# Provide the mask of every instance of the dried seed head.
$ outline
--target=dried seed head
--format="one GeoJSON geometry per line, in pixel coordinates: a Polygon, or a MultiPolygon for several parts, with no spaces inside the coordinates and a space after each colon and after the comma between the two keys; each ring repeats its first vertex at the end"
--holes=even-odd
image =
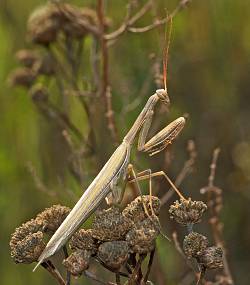
{"type": "Polygon", "coordinates": [[[80,38],[84,36],[90,32],[91,28],[91,27],[99,25],[98,24],[98,20],[95,11],[90,9],[85,8],[81,8],[67,4],[63,4],[65,5],[61,5],[61,11],[62,13],[64,18],[64,22],[62,28],[65,34],[72,37],[80,38]],[[90,27],[90,29],[87,28],[90,27]]]}
{"type": "Polygon", "coordinates": [[[33,101],[38,102],[47,102],[48,100],[48,92],[46,88],[42,85],[41,84],[37,84],[33,86],[29,91],[29,93],[33,101]]]}
{"type": "Polygon", "coordinates": [[[208,247],[208,248],[204,250],[203,254],[199,256],[198,261],[201,264],[208,269],[216,269],[223,268],[223,252],[222,248],[214,246],[210,247],[208,247]]]}
{"type": "Polygon", "coordinates": [[[94,219],[92,227],[92,236],[96,239],[103,241],[108,241],[119,240],[123,238],[128,231],[131,226],[131,221],[122,215],[120,211],[117,207],[111,207],[111,208],[97,212],[97,213],[94,219]]]}
{"type": "Polygon", "coordinates": [[[89,266],[89,259],[90,261],[91,252],[87,250],[83,250],[77,249],[79,250],[74,251],[68,258],[63,261],[63,264],[70,273],[74,276],[80,276],[89,266]]]}
{"type": "MultiPolygon", "coordinates": [[[[144,209],[143,203],[146,207],[147,211],[149,215],[152,215],[152,213],[150,205],[150,196],[148,195],[144,195],[143,197],[139,196],[129,204],[127,206],[122,212],[123,216],[131,220],[135,223],[139,222],[147,218],[147,214],[144,209]],[[143,198],[143,202],[142,201],[143,198]]],[[[152,207],[155,215],[159,215],[160,209],[160,201],[158,197],[152,196],[151,195],[152,203],[152,207]]]]}
{"type": "Polygon", "coordinates": [[[51,4],[47,4],[47,5],[42,6],[34,11],[31,15],[28,20],[27,27],[28,36],[31,40],[32,42],[44,45],[47,45],[52,42],[56,40],[57,34],[60,28],[61,20],[61,14],[56,5],[51,4]]]}
{"type": "Polygon", "coordinates": [[[201,255],[208,246],[208,239],[204,236],[200,234],[195,232],[191,232],[190,234],[186,236],[183,242],[183,248],[184,252],[188,258],[192,258],[191,257],[195,258],[201,255]]]}
{"type": "Polygon", "coordinates": [[[131,251],[135,253],[147,253],[153,250],[155,246],[155,241],[160,232],[160,225],[159,220],[156,216],[152,216],[152,217],[146,219],[142,221],[135,224],[132,228],[127,234],[126,236],[126,240],[129,244],[131,248],[131,251]]]}
{"type": "Polygon", "coordinates": [[[33,70],[25,67],[21,67],[23,68],[18,68],[12,71],[8,78],[8,83],[12,86],[21,86],[28,87],[28,88],[33,84],[35,80],[37,75],[36,74],[33,70]]]}
{"type": "Polygon", "coordinates": [[[45,232],[50,233],[50,234],[55,232],[70,212],[70,208],[64,206],[58,205],[53,205],[52,207],[48,208],[47,208],[42,212],[37,215],[37,220],[41,221],[43,223],[44,229],[45,232]]]}
{"type": "Polygon", "coordinates": [[[173,220],[174,218],[177,223],[188,225],[191,224],[199,223],[204,212],[205,211],[207,210],[207,206],[201,201],[192,201],[190,197],[189,199],[185,200],[184,199],[180,199],[180,201],[181,202],[177,201],[172,205],[171,205],[169,210],[170,216],[173,220]]]}
{"type": "Polygon", "coordinates": [[[39,56],[37,52],[33,50],[26,49],[22,49],[17,52],[15,56],[20,63],[26,67],[27,67],[31,68],[38,59],[39,61],[39,56]]]}
{"type": "Polygon", "coordinates": [[[11,256],[17,264],[18,263],[24,263],[28,264],[37,261],[39,257],[43,251],[45,247],[45,245],[43,241],[43,234],[40,230],[39,232],[28,234],[23,240],[19,241],[11,251],[11,256]]]}
{"type": "Polygon", "coordinates": [[[26,238],[27,235],[35,233],[39,231],[42,231],[43,225],[40,221],[33,219],[29,221],[25,223],[24,223],[19,227],[15,229],[15,232],[11,235],[10,246],[10,247],[12,251],[17,244],[19,242],[26,238]]]}
{"type": "Polygon", "coordinates": [[[96,252],[97,248],[94,240],[92,237],[92,231],[91,229],[87,230],[83,229],[81,229],[73,235],[70,240],[69,245],[72,250],[76,250],[78,249],[85,250],[89,250],[93,254],[96,252]]]}
{"type": "Polygon", "coordinates": [[[104,264],[110,268],[114,269],[118,269],[125,263],[128,258],[129,252],[129,246],[127,242],[125,241],[114,241],[110,242],[105,242],[99,246],[97,255],[104,264]]]}

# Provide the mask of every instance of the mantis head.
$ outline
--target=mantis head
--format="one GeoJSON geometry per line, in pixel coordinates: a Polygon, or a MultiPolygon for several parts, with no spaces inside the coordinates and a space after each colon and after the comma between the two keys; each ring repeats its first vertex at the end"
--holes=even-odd
{"type": "Polygon", "coordinates": [[[163,89],[157,89],[156,92],[157,97],[158,95],[159,100],[163,102],[164,104],[168,105],[170,104],[170,100],[168,95],[167,90],[163,89]]]}

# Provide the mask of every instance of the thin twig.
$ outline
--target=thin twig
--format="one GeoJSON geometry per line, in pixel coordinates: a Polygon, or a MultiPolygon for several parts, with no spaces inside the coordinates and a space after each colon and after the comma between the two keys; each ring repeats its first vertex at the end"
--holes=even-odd
{"type": "Polygon", "coordinates": [[[108,64],[109,64],[108,52],[107,41],[104,36],[105,23],[104,14],[104,5],[103,0],[98,0],[97,11],[97,13],[99,21],[101,34],[100,35],[101,52],[102,58],[102,79],[100,91],[102,97],[104,98],[106,115],[108,123],[108,128],[111,134],[113,140],[117,145],[118,143],[118,138],[117,129],[115,124],[114,113],[112,107],[112,97],[111,88],[109,84],[109,68],[108,64]]]}
{"type": "MultiPolygon", "coordinates": [[[[194,141],[190,140],[189,139],[187,146],[187,150],[189,154],[189,156],[188,160],[184,163],[183,167],[177,177],[174,183],[177,186],[175,187],[179,187],[185,178],[185,177],[191,173],[192,173],[197,156],[197,153],[194,141]]],[[[167,203],[167,202],[172,196],[175,192],[173,188],[171,186],[161,199],[161,205],[163,205],[167,203]]]]}

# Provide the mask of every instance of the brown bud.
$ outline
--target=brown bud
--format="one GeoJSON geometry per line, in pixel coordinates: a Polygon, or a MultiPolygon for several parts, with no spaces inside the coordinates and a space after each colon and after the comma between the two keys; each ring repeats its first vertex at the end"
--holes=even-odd
{"type": "Polygon", "coordinates": [[[61,14],[56,5],[51,4],[47,4],[47,5],[42,6],[35,10],[31,15],[28,20],[27,27],[28,36],[31,40],[32,42],[44,45],[47,45],[52,42],[56,40],[57,34],[60,28],[61,20],[61,14]]]}
{"type": "MultiPolygon", "coordinates": [[[[144,195],[143,197],[139,196],[129,204],[127,206],[122,212],[123,216],[131,220],[135,223],[139,222],[147,218],[149,216],[146,214],[152,215],[152,213],[150,205],[150,196],[148,195],[144,195]],[[147,214],[145,211],[144,207],[145,205],[147,212],[147,214]],[[143,203],[142,201],[143,198],[143,203]],[[144,206],[143,205],[144,202],[144,206]]],[[[160,201],[158,197],[152,196],[151,195],[152,203],[152,207],[155,215],[159,215],[160,209],[160,201]]]]}
{"type": "Polygon", "coordinates": [[[223,252],[222,248],[214,246],[210,247],[206,248],[204,251],[200,257],[199,255],[198,262],[208,269],[214,269],[223,268],[223,252]]]}
{"type": "Polygon", "coordinates": [[[160,224],[158,219],[155,215],[151,217],[146,219],[142,221],[135,224],[132,228],[127,234],[126,236],[126,240],[129,244],[131,248],[131,251],[135,253],[147,253],[153,250],[155,246],[155,241],[160,232],[160,224]]]}
{"type": "Polygon", "coordinates": [[[95,253],[97,249],[96,246],[94,239],[92,237],[92,231],[91,229],[85,230],[86,229],[81,229],[73,235],[69,243],[69,247],[73,250],[81,249],[82,250],[88,250],[92,252],[92,254],[95,253]]]}
{"type": "Polygon", "coordinates": [[[70,208],[64,206],[58,205],[53,205],[52,207],[48,208],[47,208],[42,212],[38,214],[36,219],[42,223],[44,227],[44,231],[51,234],[55,232],[70,212],[70,208]]]}
{"type": "Polygon", "coordinates": [[[127,242],[125,241],[113,241],[111,242],[105,242],[99,246],[97,256],[98,254],[99,259],[108,267],[114,269],[118,269],[125,263],[128,258],[129,252],[129,247],[127,242]]]}
{"type": "Polygon", "coordinates": [[[201,255],[208,246],[208,239],[204,236],[200,234],[195,232],[191,232],[190,234],[186,236],[183,242],[183,248],[184,252],[188,258],[192,258],[191,257],[195,258],[201,255]]]}
{"type": "Polygon", "coordinates": [[[188,225],[192,224],[199,223],[204,212],[205,211],[207,210],[207,206],[201,201],[192,201],[190,197],[189,199],[180,199],[180,201],[176,201],[173,205],[171,205],[169,210],[170,216],[173,219],[177,222],[181,224],[188,225]]]}
{"type": "Polygon", "coordinates": [[[31,68],[38,59],[39,61],[39,56],[37,52],[33,50],[26,49],[22,49],[17,52],[15,56],[20,63],[26,67],[31,68]]]}
{"type": "Polygon", "coordinates": [[[37,84],[33,86],[29,91],[29,93],[33,101],[38,102],[47,102],[48,100],[48,92],[46,88],[42,85],[41,84],[37,84]]]}
{"type": "Polygon", "coordinates": [[[120,211],[117,207],[111,207],[111,208],[97,212],[97,213],[94,219],[92,227],[92,236],[96,239],[103,241],[106,241],[119,240],[123,238],[131,226],[131,221],[122,215],[120,211]]]}
{"type": "Polygon", "coordinates": [[[82,250],[78,249],[79,250],[74,251],[68,258],[63,261],[63,264],[67,269],[73,276],[80,276],[89,266],[89,262],[91,254],[92,253],[86,250],[82,250]]]}
{"type": "Polygon", "coordinates": [[[18,68],[12,71],[8,78],[8,83],[12,86],[19,86],[30,87],[34,82],[36,78],[36,73],[32,70],[28,68],[24,67],[20,68],[18,68]]]}

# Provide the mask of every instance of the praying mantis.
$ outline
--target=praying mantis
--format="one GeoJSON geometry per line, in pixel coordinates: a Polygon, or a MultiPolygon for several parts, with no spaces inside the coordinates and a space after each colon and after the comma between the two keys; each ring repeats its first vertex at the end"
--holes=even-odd
{"type": "MultiPolygon", "coordinates": [[[[185,124],[185,117],[180,117],[173,121],[160,131],[147,142],[146,139],[153,117],[155,105],[159,101],[167,105],[170,103],[166,89],[158,89],[149,99],[129,131],[124,138],[122,142],[117,148],[92,182],[83,194],[64,221],[51,238],[38,260],[38,263],[33,271],[43,262],[62,248],[69,239],[82,223],[86,221],[91,214],[100,204],[116,187],[119,178],[125,179],[127,172],[130,159],[130,154],[132,146],[138,133],[139,133],[138,144],[138,150],[153,155],[163,150],[176,138],[183,128],[185,124]]],[[[118,202],[123,198],[119,197],[118,202]]]]}

